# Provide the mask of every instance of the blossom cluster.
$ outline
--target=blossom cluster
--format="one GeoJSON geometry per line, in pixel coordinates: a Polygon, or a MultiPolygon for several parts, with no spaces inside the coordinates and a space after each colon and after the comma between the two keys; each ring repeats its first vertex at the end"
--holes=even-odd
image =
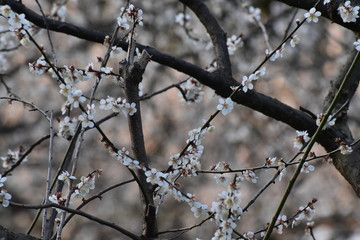
{"type": "MultiPolygon", "coordinates": [[[[4,157],[0,157],[2,161],[2,167],[6,169],[8,169],[10,168],[22,158],[24,153],[23,152],[24,149],[21,146],[20,148],[14,151],[10,149],[8,149],[8,152],[6,156],[4,157]]],[[[26,162],[28,160],[26,155],[22,160],[22,162],[26,162]]]]}
{"type": "Polygon", "coordinates": [[[106,99],[101,99],[100,102],[100,109],[107,110],[111,110],[116,113],[122,112],[126,115],[130,115],[131,116],[137,112],[136,105],[135,103],[129,103],[125,100],[127,99],[123,99],[120,97],[116,99],[113,97],[108,96],[106,99]]]}
{"type": "MultiPolygon", "coordinates": [[[[331,115],[329,115],[323,128],[323,130],[329,128],[335,124],[336,118],[335,118],[331,115]]],[[[321,126],[320,125],[322,121],[325,116],[323,113],[321,113],[317,115],[316,124],[317,126],[321,126]]]]}
{"type": "MultiPolygon", "coordinates": [[[[84,199],[87,194],[92,190],[95,188],[95,178],[100,176],[103,170],[99,169],[94,171],[86,176],[82,176],[77,184],[71,188],[72,190],[69,194],[70,194],[70,198],[71,200],[76,199],[84,199]]],[[[65,206],[68,196],[63,196],[63,192],[58,192],[58,193],[50,195],[49,197],[49,201],[57,204],[65,206]]],[[[68,171],[64,171],[58,176],[58,180],[66,182],[69,186],[71,185],[72,181],[76,180],[76,176],[71,176],[68,171]]],[[[60,209],[56,209],[59,213],[63,211],[60,209]]],[[[73,202],[69,202],[70,205],[73,202]]]]}
{"type": "Polygon", "coordinates": [[[305,144],[310,140],[310,138],[307,132],[308,131],[296,131],[297,135],[295,139],[294,140],[294,145],[293,143],[294,148],[301,149],[302,149],[305,144]]]}
{"type": "Polygon", "coordinates": [[[130,28],[130,25],[127,23],[130,22],[134,23],[134,25],[138,25],[143,26],[143,12],[141,9],[137,8],[132,4],[129,4],[128,8],[121,8],[121,12],[124,13],[123,15],[118,17],[117,20],[118,25],[121,31],[122,30],[126,30],[130,28]]]}
{"type": "Polygon", "coordinates": [[[181,101],[188,104],[196,103],[200,103],[202,101],[204,93],[202,90],[202,84],[193,78],[188,78],[185,83],[180,84],[181,92],[178,92],[178,96],[182,98],[182,100],[181,101]]]}
{"type": "Polygon", "coordinates": [[[337,10],[338,10],[341,17],[344,23],[352,22],[356,22],[359,17],[359,11],[360,7],[358,6],[354,6],[356,7],[351,6],[351,2],[350,1],[346,1],[345,3],[340,5],[337,10]]]}
{"type": "MultiPolygon", "coordinates": [[[[263,67],[262,68],[258,70],[254,73],[249,75],[250,76],[243,76],[242,83],[242,89],[245,94],[248,90],[252,90],[253,88],[253,81],[258,80],[261,76],[265,75],[266,69],[267,68],[263,67]]],[[[275,52],[275,54],[273,56],[277,54],[275,52]]],[[[276,52],[279,51],[278,49],[276,52]]]]}
{"type": "Polygon", "coordinates": [[[274,52],[273,53],[270,49],[266,49],[265,51],[266,57],[269,57],[270,56],[269,60],[271,61],[275,61],[279,58],[282,58],[283,57],[283,53],[286,45],[286,43],[283,43],[281,47],[274,52]]]}
{"type": "Polygon", "coordinates": [[[190,18],[191,19],[190,15],[186,14],[185,14],[181,12],[182,13],[178,13],[175,17],[175,22],[182,26],[186,26],[189,22],[190,18]]]}
{"type": "Polygon", "coordinates": [[[214,234],[211,240],[230,239],[233,232],[237,225],[236,223],[240,218],[243,212],[240,206],[241,199],[240,188],[240,184],[243,179],[241,176],[235,176],[234,181],[229,184],[227,191],[223,191],[217,196],[217,200],[213,202],[210,210],[214,215],[215,221],[219,227],[214,234]]]}
{"type": "Polygon", "coordinates": [[[241,34],[240,36],[232,35],[231,37],[227,38],[227,47],[229,54],[229,55],[233,55],[237,49],[243,46],[243,42],[241,34]]]}
{"type": "Polygon", "coordinates": [[[13,32],[19,40],[22,45],[27,45],[29,41],[26,31],[27,30],[31,28],[30,22],[25,18],[25,14],[18,14],[13,11],[12,11],[11,7],[7,5],[4,5],[0,7],[1,15],[8,19],[7,20],[7,21],[9,25],[10,25],[9,30],[13,32]]]}
{"type": "Polygon", "coordinates": [[[316,202],[316,199],[315,199],[305,207],[301,206],[299,207],[297,212],[294,217],[288,219],[286,215],[283,215],[279,216],[276,222],[275,227],[278,233],[281,234],[283,233],[283,229],[289,227],[289,226],[293,227],[298,224],[305,219],[308,221],[311,221],[315,212],[314,205],[312,204],[316,202]]]}

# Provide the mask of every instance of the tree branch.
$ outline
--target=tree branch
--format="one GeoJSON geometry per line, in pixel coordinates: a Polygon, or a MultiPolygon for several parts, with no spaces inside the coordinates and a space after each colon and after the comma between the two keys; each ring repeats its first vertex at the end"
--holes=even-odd
{"type": "Polygon", "coordinates": [[[113,223],[108,222],[104,220],[89,214],[80,210],[76,210],[71,208],[66,207],[62,205],[52,203],[40,205],[20,204],[18,203],[10,202],[10,206],[15,207],[31,209],[36,209],[53,208],[57,208],[65,211],[69,213],[76,214],[80,216],[84,217],[90,220],[109,227],[114,229],[122,233],[132,239],[136,240],[140,240],[140,237],[113,223]]]}
{"type": "Polygon", "coordinates": [[[220,72],[230,78],[232,74],[231,69],[231,64],[227,47],[227,41],[226,34],[223,30],[219,24],[216,19],[204,3],[200,0],[180,0],[183,4],[189,7],[197,16],[206,29],[211,39],[213,44],[218,65],[220,72]]]}
{"type": "MultiPolygon", "coordinates": [[[[339,5],[344,3],[346,1],[340,0],[333,0],[328,4],[324,5],[322,0],[320,1],[316,8],[317,10],[321,12],[321,16],[326,18],[346,28],[355,32],[360,32],[360,21],[348,23],[344,23],[342,19],[338,13],[337,9],[339,5]]],[[[317,0],[278,0],[276,1],[282,2],[290,6],[297,8],[308,10],[312,8],[316,4],[317,0]]],[[[351,5],[360,5],[360,1],[358,0],[353,0],[351,5]]]]}

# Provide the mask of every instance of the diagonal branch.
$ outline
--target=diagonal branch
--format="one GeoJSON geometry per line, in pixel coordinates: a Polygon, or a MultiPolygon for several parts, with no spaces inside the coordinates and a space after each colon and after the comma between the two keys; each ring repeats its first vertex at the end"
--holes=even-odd
{"type": "Polygon", "coordinates": [[[211,39],[213,44],[218,65],[220,72],[226,76],[231,77],[231,64],[227,47],[226,40],[227,42],[226,34],[221,27],[214,16],[210,11],[206,5],[200,0],[180,0],[183,4],[189,7],[197,16],[206,29],[211,39]]]}

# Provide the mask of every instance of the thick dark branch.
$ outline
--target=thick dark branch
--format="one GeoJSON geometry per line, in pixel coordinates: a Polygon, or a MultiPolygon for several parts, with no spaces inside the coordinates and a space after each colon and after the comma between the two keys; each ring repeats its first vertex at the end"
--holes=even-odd
{"type": "MultiPolygon", "coordinates": [[[[144,50],[141,57],[138,61],[133,62],[133,58],[135,49],[131,46],[125,67],[123,68],[122,63],[120,63],[121,66],[119,70],[123,75],[125,82],[125,88],[126,98],[129,104],[135,103],[137,111],[135,113],[128,116],[128,120],[132,149],[135,156],[142,166],[147,167],[148,165],[148,160],[145,147],[141,115],[140,100],[138,86],[142,80],[142,76],[148,63],[150,60],[150,55],[144,50]]],[[[155,207],[153,199],[153,187],[146,181],[146,177],[143,170],[141,169],[137,171],[140,182],[143,194],[142,198],[144,214],[143,235],[145,239],[154,238],[157,236],[157,224],[155,212],[155,207]]]]}
{"type": "MultiPolygon", "coordinates": [[[[341,0],[332,0],[330,4],[323,5],[323,1],[321,0],[317,6],[316,9],[321,12],[323,17],[327,18],[333,22],[334,22],[346,28],[356,32],[360,32],[360,21],[349,23],[344,23],[339,14],[337,8],[338,8],[340,4],[344,4],[345,1],[341,0]]],[[[282,2],[293,7],[307,10],[311,9],[315,5],[318,0],[278,0],[276,1],[282,2]]],[[[358,0],[352,0],[351,3],[352,6],[358,6],[360,5],[360,1],[358,0]]]]}
{"type": "Polygon", "coordinates": [[[226,33],[222,29],[216,19],[204,3],[200,0],[180,0],[183,4],[189,7],[197,16],[206,29],[211,39],[213,44],[218,65],[220,72],[226,76],[231,77],[231,64],[228,51],[226,41],[227,43],[226,33]]]}
{"type": "MultiPolygon", "coordinates": [[[[348,126],[348,121],[347,112],[349,104],[357,89],[359,84],[360,78],[360,62],[356,62],[351,73],[348,75],[349,79],[343,90],[340,94],[339,100],[335,107],[334,113],[340,111],[336,117],[336,126],[343,136],[341,140],[347,143],[350,143],[354,141],[350,130],[348,126]]],[[[352,154],[348,155],[343,155],[339,153],[333,154],[334,164],[337,169],[352,186],[356,193],[360,196],[360,146],[355,146],[352,154]]],[[[343,68],[340,72],[336,80],[331,83],[331,87],[327,96],[324,102],[324,109],[326,109],[330,104],[349,69],[356,54],[355,52],[350,55],[348,61],[345,63],[343,68]]]]}

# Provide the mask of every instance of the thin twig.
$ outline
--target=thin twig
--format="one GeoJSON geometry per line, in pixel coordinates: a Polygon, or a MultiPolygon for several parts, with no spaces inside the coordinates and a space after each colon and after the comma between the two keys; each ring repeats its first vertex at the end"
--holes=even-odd
{"type": "Polygon", "coordinates": [[[33,103],[17,98],[13,97],[0,97],[0,99],[12,101],[15,101],[20,102],[28,106],[32,107],[31,111],[36,110],[40,112],[44,117],[46,117],[47,120],[50,121],[50,119],[48,115],[47,116],[47,111],[45,111],[43,110],[33,103]]]}
{"type": "MultiPolygon", "coordinates": [[[[101,200],[103,195],[107,192],[111,190],[124,185],[135,181],[135,179],[131,179],[114,185],[107,188],[93,196],[83,201],[76,209],[77,210],[79,210],[89,203],[98,198],[101,200]]],[[[64,223],[64,226],[68,223],[75,214],[70,214],[66,219],[64,223]]]]}
{"type": "MultiPolygon", "coordinates": [[[[52,166],[53,158],[53,151],[54,135],[55,137],[53,126],[53,111],[51,111],[50,116],[50,136],[49,149],[48,168],[47,176],[46,181],[45,202],[44,200],[45,205],[46,204],[49,202],[51,179],[52,166]]],[[[43,239],[46,239],[47,233],[47,219],[48,209],[46,209],[44,210],[42,226],[42,231],[41,235],[43,239]]]]}
{"type": "Polygon", "coordinates": [[[69,213],[72,213],[86,218],[90,220],[109,227],[116,230],[121,233],[130,238],[136,240],[141,240],[141,238],[136,235],[117,225],[113,223],[106,221],[95,216],[89,214],[80,210],[76,210],[65,206],[53,203],[43,204],[38,205],[22,204],[13,202],[9,202],[9,206],[14,207],[29,209],[38,209],[51,208],[55,208],[63,210],[69,213]]]}

